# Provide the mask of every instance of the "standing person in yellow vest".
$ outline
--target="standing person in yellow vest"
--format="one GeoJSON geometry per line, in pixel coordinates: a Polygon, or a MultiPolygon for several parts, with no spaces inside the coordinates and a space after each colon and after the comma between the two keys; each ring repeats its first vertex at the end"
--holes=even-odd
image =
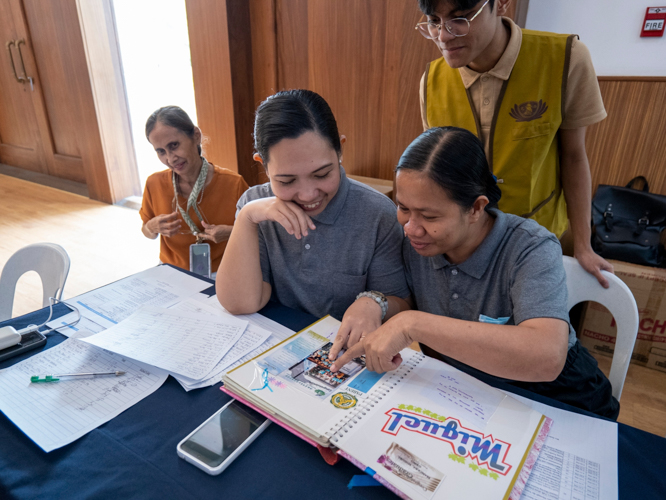
{"type": "Polygon", "coordinates": [[[569,219],[574,245],[574,254],[584,268],[596,277],[605,288],[609,285],[599,270],[614,271],[612,266],[591,249],[591,175],[585,145],[586,127],[604,119],[606,114],[589,52],[576,36],[524,30],[504,16],[511,0],[419,0],[419,7],[426,16],[417,26],[419,33],[435,42],[443,57],[428,64],[421,82],[421,110],[424,127],[455,126],[471,130],[484,143],[489,165],[503,192],[499,207],[502,211],[534,219],[559,237],[565,232],[569,219]]]}

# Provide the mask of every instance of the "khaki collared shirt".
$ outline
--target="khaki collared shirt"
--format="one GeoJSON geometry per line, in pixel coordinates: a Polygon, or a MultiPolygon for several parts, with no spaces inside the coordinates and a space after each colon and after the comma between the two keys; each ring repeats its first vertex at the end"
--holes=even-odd
{"type": "MultiPolygon", "coordinates": [[[[574,129],[591,125],[602,120],[607,116],[603,103],[596,75],[588,48],[574,37],[571,49],[569,72],[565,100],[565,113],[560,129],[574,129]]],[[[467,67],[459,68],[464,86],[469,90],[482,128],[480,140],[484,143],[486,155],[489,155],[489,135],[496,103],[504,81],[509,79],[521,48],[522,40],[522,31],[510,18],[503,18],[503,22],[511,29],[510,37],[507,47],[494,68],[485,73],[479,73],[467,67]]],[[[428,128],[426,119],[425,98],[425,72],[420,83],[420,101],[424,130],[428,128]]]]}

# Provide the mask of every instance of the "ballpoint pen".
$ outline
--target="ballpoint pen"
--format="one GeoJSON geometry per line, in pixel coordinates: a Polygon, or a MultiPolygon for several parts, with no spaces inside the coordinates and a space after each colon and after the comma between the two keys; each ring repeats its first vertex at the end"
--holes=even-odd
{"type": "Polygon", "coordinates": [[[127,372],[121,371],[116,371],[112,372],[92,373],[76,373],[53,375],[46,375],[42,376],[36,375],[30,378],[31,383],[50,382],[56,382],[64,377],[77,379],[86,378],[94,378],[104,376],[118,376],[123,375],[127,372]]]}

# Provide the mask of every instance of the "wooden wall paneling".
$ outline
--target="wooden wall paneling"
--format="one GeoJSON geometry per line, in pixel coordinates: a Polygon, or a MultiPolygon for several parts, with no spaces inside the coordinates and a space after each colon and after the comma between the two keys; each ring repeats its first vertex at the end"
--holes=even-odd
{"type": "Polygon", "coordinates": [[[308,59],[310,88],[323,96],[331,107],[337,119],[339,132],[348,138],[344,148],[343,163],[349,173],[373,177],[372,165],[377,163],[381,142],[380,124],[377,119],[384,115],[381,109],[383,85],[384,47],[386,24],[386,8],[375,9],[373,3],[361,0],[346,0],[342,2],[320,2],[313,0],[308,4],[308,59]]]}
{"type": "MultiPolygon", "coordinates": [[[[309,34],[310,30],[308,14],[308,0],[276,0],[276,29],[277,51],[277,81],[279,90],[310,88],[309,73],[309,34]]],[[[336,2],[340,9],[345,8],[336,2]]]]}
{"type": "Polygon", "coordinates": [[[278,85],[277,62],[276,2],[279,0],[250,0],[251,38],[253,71],[254,105],[255,109],[266,97],[275,93],[279,90],[278,85]]]}
{"type": "Polygon", "coordinates": [[[0,161],[11,165],[46,174],[49,166],[41,137],[35,109],[35,95],[28,82],[17,82],[12,63],[18,76],[24,75],[18,50],[14,43],[11,47],[12,58],[8,51],[7,43],[11,41],[26,40],[21,46],[26,72],[34,77],[35,68],[31,58],[30,39],[24,17],[20,0],[1,0],[0,5],[0,42],[1,46],[0,61],[0,161]]]}
{"type": "Polygon", "coordinates": [[[252,160],[251,127],[254,102],[250,15],[247,0],[186,0],[186,4],[198,124],[209,140],[206,149],[207,158],[214,163],[242,174],[250,184],[254,184],[257,172],[252,160]]]}
{"type": "Polygon", "coordinates": [[[387,4],[388,10],[387,27],[399,27],[400,36],[396,36],[396,28],[388,29],[386,33],[386,49],[384,69],[387,75],[383,95],[381,125],[382,123],[382,142],[379,154],[380,163],[378,172],[373,176],[393,180],[395,167],[403,151],[423,130],[419,98],[419,84],[427,63],[440,57],[441,54],[433,42],[427,40],[417,33],[414,27],[421,17],[421,13],[412,3],[399,0],[390,0],[387,4]]]}
{"type": "MultiPolygon", "coordinates": [[[[75,0],[57,1],[23,0],[26,20],[30,30],[34,56],[39,73],[39,82],[43,99],[43,133],[47,135],[53,158],[49,173],[55,176],[85,183],[86,177],[79,147],[81,123],[77,95],[71,91],[77,74],[77,66],[85,72],[86,66],[75,0]]],[[[88,105],[93,106],[92,99],[88,105]]]]}
{"type": "Polygon", "coordinates": [[[276,13],[278,84],[281,89],[308,88],[320,93],[330,104],[336,116],[340,133],[347,136],[348,141],[344,148],[344,163],[348,173],[392,180],[394,167],[403,150],[422,130],[418,97],[418,84],[427,62],[440,56],[436,47],[418,35],[413,28],[421,15],[415,2],[400,0],[346,0],[335,2],[292,0],[276,0],[276,13]]]}
{"type": "Polygon", "coordinates": [[[233,110],[233,100],[226,1],[186,0],[186,6],[191,57],[198,125],[208,140],[205,146],[205,154],[210,161],[223,167],[238,171],[233,110]]]}
{"type": "Polygon", "coordinates": [[[249,185],[254,185],[259,182],[260,170],[252,157],[254,148],[252,135],[254,120],[255,100],[253,80],[253,68],[252,33],[250,11],[250,6],[248,0],[227,0],[227,12],[231,69],[235,130],[238,172],[245,178],[249,185]]]}
{"type": "Polygon", "coordinates": [[[84,78],[77,72],[73,87],[79,97],[78,103],[81,115],[80,140],[80,145],[90,197],[108,203],[114,203],[132,195],[137,195],[141,192],[131,132],[121,64],[111,0],[76,0],[81,33],[88,71],[88,78],[84,78]]]}
{"type": "Polygon", "coordinates": [[[600,88],[608,116],[605,120],[590,127],[586,139],[586,146],[591,166],[593,190],[599,184],[624,185],[635,176],[644,175],[648,180],[651,192],[666,195],[666,92],[666,78],[612,77],[600,77],[600,88]]]}

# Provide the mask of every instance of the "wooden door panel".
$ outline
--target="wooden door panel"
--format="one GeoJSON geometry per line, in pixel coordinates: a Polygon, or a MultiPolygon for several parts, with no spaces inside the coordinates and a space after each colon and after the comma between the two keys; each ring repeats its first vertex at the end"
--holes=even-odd
{"type": "Polygon", "coordinates": [[[54,145],[54,153],[81,157],[76,137],[77,120],[75,111],[76,107],[72,94],[72,73],[69,62],[72,56],[85,58],[79,29],[72,29],[71,20],[77,20],[76,4],[74,0],[23,0],[26,17],[30,31],[34,54],[39,73],[54,145]]]}
{"type": "Polygon", "coordinates": [[[78,17],[75,0],[23,0],[26,18],[31,35],[31,39],[36,65],[39,69],[39,78],[42,91],[46,123],[51,137],[54,157],[50,170],[51,175],[85,183],[85,177],[79,143],[81,123],[77,96],[75,90],[75,78],[81,77],[76,73],[87,69],[73,62],[78,61],[86,61],[81,34],[78,23],[78,17]]]}
{"type": "MultiPolygon", "coordinates": [[[[26,44],[20,44],[26,71],[30,75],[29,58],[26,57],[28,36],[22,18],[20,0],[0,0],[0,40],[2,47],[0,54],[0,161],[10,165],[44,173],[49,172],[39,133],[39,128],[35,114],[32,91],[28,82],[20,83],[15,78],[9,53],[6,45],[9,40],[26,40],[26,44]]],[[[23,76],[23,69],[17,46],[13,46],[12,51],[14,65],[19,76],[23,76]]]]}

